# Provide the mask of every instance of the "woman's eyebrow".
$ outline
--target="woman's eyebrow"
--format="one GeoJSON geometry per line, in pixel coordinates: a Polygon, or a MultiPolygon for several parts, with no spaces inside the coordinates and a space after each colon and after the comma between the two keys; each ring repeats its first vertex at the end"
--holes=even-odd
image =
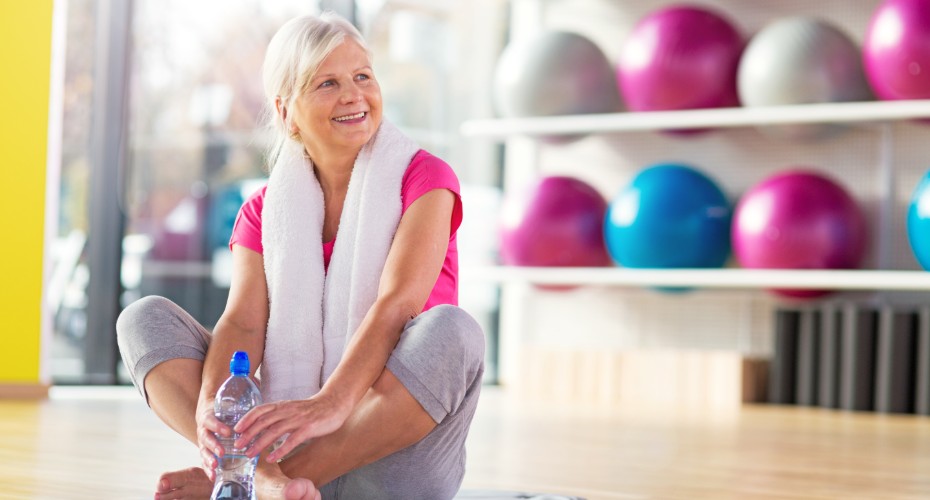
{"type": "MultiPolygon", "coordinates": [[[[320,79],[336,77],[336,73],[327,73],[325,74],[319,74],[315,76],[310,80],[311,82],[316,81],[320,79]]],[[[355,69],[354,72],[365,70],[372,71],[372,67],[369,65],[365,65],[355,69]]]]}

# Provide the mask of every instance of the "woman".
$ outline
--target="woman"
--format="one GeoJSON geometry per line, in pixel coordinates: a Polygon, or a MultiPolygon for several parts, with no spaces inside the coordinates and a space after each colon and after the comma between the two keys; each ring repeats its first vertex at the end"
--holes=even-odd
{"type": "Polygon", "coordinates": [[[228,436],[232,431],[213,416],[213,401],[234,350],[246,350],[254,368],[261,364],[260,383],[266,404],[254,409],[236,425],[237,446],[249,444],[248,455],[261,455],[255,479],[259,498],[370,498],[437,499],[454,497],[464,474],[464,441],[477,403],[483,368],[484,337],[474,320],[457,307],[457,259],[455,234],[462,217],[458,181],[448,165],[420,149],[383,119],[381,95],[364,40],[355,28],[335,14],[295,18],[281,28],[270,43],[262,71],[276,139],[271,156],[273,165],[268,185],[243,204],[232,235],[233,275],[227,306],[211,334],[177,306],[164,298],[147,297],[127,307],[118,320],[117,329],[122,358],[148,404],[165,423],[198,446],[204,466],[165,474],[158,481],[156,498],[208,498],[220,448],[215,434],[228,436]]]}

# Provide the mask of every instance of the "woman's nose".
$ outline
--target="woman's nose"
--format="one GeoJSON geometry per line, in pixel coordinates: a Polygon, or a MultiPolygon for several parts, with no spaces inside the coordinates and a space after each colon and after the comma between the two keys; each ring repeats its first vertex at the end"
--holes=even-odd
{"type": "Polygon", "coordinates": [[[361,98],[361,91],[354,85],[343,86],[343,90],[340,96],[341,103],[348,104],[359,101],[361,98]]]}

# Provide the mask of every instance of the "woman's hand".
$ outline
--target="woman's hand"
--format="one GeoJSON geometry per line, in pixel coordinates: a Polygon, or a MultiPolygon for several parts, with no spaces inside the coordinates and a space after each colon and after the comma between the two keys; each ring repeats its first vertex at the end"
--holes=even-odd
{"type": "Polygon", "coordinates": [[[219,434],[224,437],[232,437],[232,430],[215,417],[213,400],[200,399],[195,416],[197,431],[198,445],[204,469],[211,481],[215,481],[215,470],[218,464],[218,459],[223,456],[224,450],[215,434],[219,434]]]}
{"type": "Polygon", "coordinates": [[[321,392],[305,400],[292,400],[266,404],[254,408],[241,419],[235,427],[236,432],[242,433],[236,442],[237,448],[251,444],[245,452],[250,457],[254,457],[285,435],[290,434],[280,447],[266,457],[267,462],[275,462],[292,451],[299,445],[310,439],[331,433],[340,428],[348,417],[352,409],[350,405],[342,404],[335,398],[321,392]]]}

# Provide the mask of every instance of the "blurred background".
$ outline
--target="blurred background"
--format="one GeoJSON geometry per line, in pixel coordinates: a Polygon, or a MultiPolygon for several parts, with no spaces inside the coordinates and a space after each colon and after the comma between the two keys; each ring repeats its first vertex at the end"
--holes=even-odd
{"type": "Polygon", "coordinates": [[[469,440],[469,485],[558,491],[596,498],[926,498],[930,386],[930,0],[914,0],[399,0],[0,0],[0,163],[7,189],[0,198],[0,233],[7,237],[0,260],[0,313],[7,357],[0,365],[0,399],[40,399],[34,406],[11,401],[8,460],[12,489],[51,486],[50,499],[80,491],[112,457],[137,473],[120,479],[138,492],[149,456],[123,444],[142,434],[161,446],[161,435],[137,431],[137,413],[157,422],[135,395],[116,348],[115,322],[123,307],[145,295],[166,295],[210,329],[224,309],[230,281],[228,240],[240,203],[266,181],[260,70],[266,45],[278,27],[293,16],[333,9],[355,23],[369,40],[388,118],[454,169],[462,183],[464,222],[459,230],[460,304],[480,322],[487,336],[487,387],[469,440]],[[68,394],[113,393],[129,395],[136,411],[113,411],[95,396],[72,408],[68,394]],[[61,434],[90,440],[99,460],[85,456],[87,440],[29,455],[34,443],[55,445],[61,434]],[[63,474],[59,468],[80,464],[91,469],[63,474]],[[102,432],[84,432],[89,420],[102,432]]]}
{"type": "MultiPolygon", "coordinates": [[[[229,238],[239,206],[250,193],[264,184],[267,172],[262,153],[267,141],[261,130],[265,102],[260,73],[267,41],[284,21],[297,15],[334,9],[357,24],[370,43],[385,102],[385,115],[428,149],[454,166],[469,200],[463,233],[483,232],[481,220],[494,215],[499,194],[499,145],[468,145],[456,131],[463,120],[490,116],[490,73],[506,36],[506,2],[483,0],[467,2],[394,1],[224,0],[129,0],[121,1],[71,0],[55,3],[66,12],[66,46],[60,198],[53,281],[48,290],[55,325],[50,364],[54,384],[125,383],[129,381],[118,357],[112,326],[121,308],[142,296],[158,293],[178,303],[210,329],[224,309],[229,283],[229,238]],[[468,35],[479,29],[487,35],[478,40],[468,35]]],[[[496,286],[479,284],[461,289],[462,300],[484,322],[493,339],[496,328],[496,286]]],[[[460,237],[460,259],[491,262],[495,254],[493,234],[460,237]]]]}
{"type": "Polygon", "coordinates": [[[113,323],[124,306],[145,295],[166,295],[211,328],[224,308],[229,284],[229,235],[241,202],[266,181],[260,68],[266,44],[278,26],[295,15],[335,9],[356,24],[370,43],[388,118],[455,169],[462,183],[465,217],[460,232],[460,304],[480,321],[488,338],[486,382],[513,386],[517,393],[609,405],[647,400],[706,405],[780,400],[776,385],[792,388],[786,402],[835,408],[876,409],[879,386],[898,387],[905,397],[897,411],[930,413],[930,357],[930,185],[925,117],[930,113],[930,4],[916,0],[847,0],[756,2],[701,0],[686,4],[640,0],[339,0],[300,1],[62,0],[55,3],[55,42],[61,44],[61,103],[60,164],[49,165],[57,192],[46,299],[52,334],[43,343],[44,367],[54,384],[125,384],[129,381],[117,352],[113,323]],[[841,405],[840,367],[847,383],[841,405]]]}

